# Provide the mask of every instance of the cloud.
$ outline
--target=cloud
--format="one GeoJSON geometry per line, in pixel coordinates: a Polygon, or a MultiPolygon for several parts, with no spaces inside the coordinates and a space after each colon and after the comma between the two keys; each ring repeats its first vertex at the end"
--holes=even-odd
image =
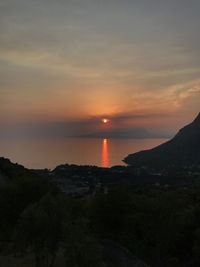
{"type": "MultiPolygon", "coordinates": [[[[87,118],[91,116],[106,115],[111,117],[113,122],[113,132],[119,123],[118,132],[121,128],[132,129],[131,127],[153,127],[155,121],[163,122],[156,114],[167,114],[176,116],[181,111],[191,114],[199,110],[199,74],[200,68],[199,45],[199,1],[182,1],[180,6],[179,0],[159,1],[130,1],[110,0],[106,1],[90,0],[49,1],[43,0],[21,0],[17,1],[9,0],[1,0],[0,8],[0,120],[37,121],[63,121],[83,117],[87,118]],[[147,114],[155,114],[153,117],[147,114]]],[[[65,127],[85,132],[83,124],[79,122],[76,127],[69,124],[65,127]]]]}
{"type": "Polygon", "coordinates": [[[143,109],[147,111],[150,110],[154,110],[154,109],[160,112],[163,111],[167,111],[170,113],[169,114],[179,110],[180,109],[184,108],[185,103],[190,100],[196,98],[200,99],[200,80],[196,80],[188,82],[174,85],[169,87],[154,91],[139,91],[133,92],[131,96],[134,103],[135,108],[139,110],[143,109]]]}
{"type": "Polygon", "coordinates": [[[60,122],[53,122],[35,123],[31,122],[27,123],[11,123],[9,122],[1,124],[1,131],[0,136],[3,137],[34,138],[38,137],[57,138],[71,137],[98,138],[165,138],[169,136],[169,135],[161,131],[157,131],[156,129],[148,129],[142,126],[138,126],[138,122],[148,120],[152,121],[152,118],[160,119],[169,116],[166,114],[136,114],[123,113],[119,114],[116,114],[108,117],[110,122],[106,125],[102,123],[102,117],[94,117],[83,119],[76,119],[60,122]]]}

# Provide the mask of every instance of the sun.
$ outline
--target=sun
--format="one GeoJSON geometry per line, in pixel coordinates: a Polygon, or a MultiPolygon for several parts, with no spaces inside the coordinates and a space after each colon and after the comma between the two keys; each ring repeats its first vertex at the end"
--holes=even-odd
{"type": "Polygon", "coordinates": [[[106,124],[110,121],[106,118],[103,118],[102,121],[105,125],[106,124]]]}

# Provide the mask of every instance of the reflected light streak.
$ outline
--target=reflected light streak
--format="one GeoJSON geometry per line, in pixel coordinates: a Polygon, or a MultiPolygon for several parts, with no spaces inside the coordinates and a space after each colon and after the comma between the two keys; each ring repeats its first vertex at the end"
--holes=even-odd
{"type": "Polygon", "coordinates": [[[107,168],[109,167],[108,152],[108,139],[103,139],[102,146],[102,167],[107,168]]]}

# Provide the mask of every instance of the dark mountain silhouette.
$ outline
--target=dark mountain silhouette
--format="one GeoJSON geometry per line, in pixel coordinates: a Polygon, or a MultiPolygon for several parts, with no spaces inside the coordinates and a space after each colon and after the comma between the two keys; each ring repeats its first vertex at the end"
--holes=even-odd
{"type": "Polygon", "coordinates": [[[2,157],[0,157],[0,180],[7,178],[11,178],[10,179],[22,176],[23,175],[29,173],[29,170],[23,167],[23,166],[16,163],[12,163],[9,159],[2,157]]]}
{"type": "Polygon", "coordinates": [[[140,167],[144,166],[145,167],[160,168],[172,166],[179,167],[189,167],[196,166],[200,165],[200,112],[193,122],[188,125],[184,127],[170,140],[152,149],[138,152],[133,154],[128,155],[123,161],[128,164],[136,167],[140,167]]]}

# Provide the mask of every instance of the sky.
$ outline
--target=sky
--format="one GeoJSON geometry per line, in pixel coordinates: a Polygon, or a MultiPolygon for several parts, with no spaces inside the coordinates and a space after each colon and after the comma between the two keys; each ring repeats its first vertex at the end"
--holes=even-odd
{"type": "Polygon", "coordinates": [[[200,0],[192,0],[81,0],[0,0],[0,118],[1,134],[6,135],[18,134],[33,135],[37,134],[50,135],[103,137],[105,135],[113,137],[162,137],[171,135],[182,126],[194,119],[200,110],[200,37],[199,33],[200,17],[200,0]],[[109,124],[102,124],[101,118],[109,118],[109,124]]]}

